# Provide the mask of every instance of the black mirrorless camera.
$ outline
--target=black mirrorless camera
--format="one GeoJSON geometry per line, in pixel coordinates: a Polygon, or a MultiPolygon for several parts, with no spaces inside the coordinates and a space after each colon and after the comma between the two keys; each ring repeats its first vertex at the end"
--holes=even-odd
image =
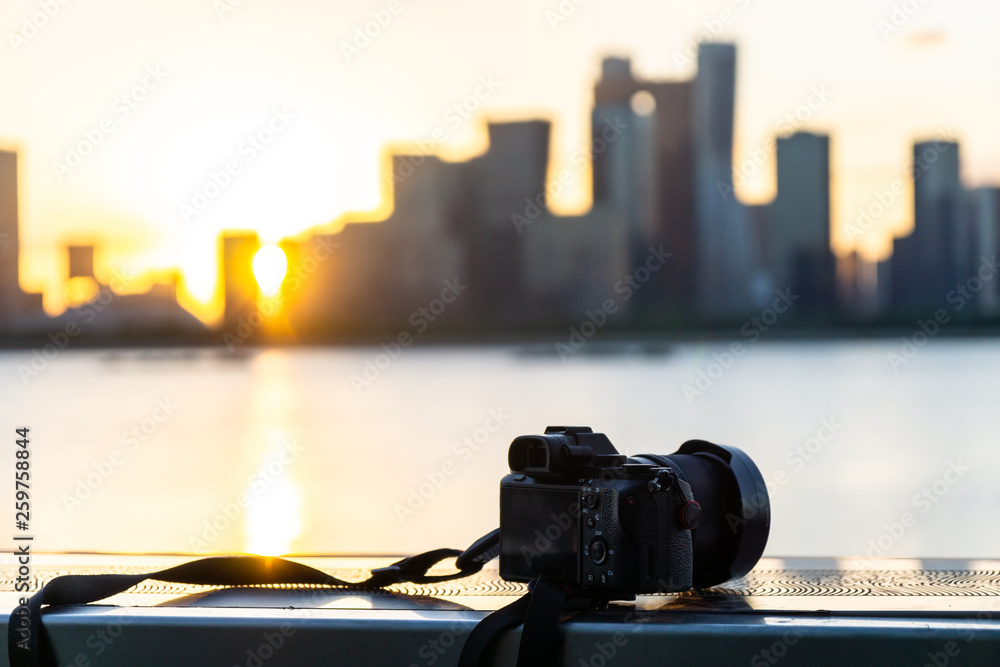
{"type": "Polygon", "coordinates": [[[696,440],[684,443],[674,455],[621,456],[607,437],[586,427],[548,427],[543,435],[517,437],[510,446],[508,457],[511,473],[503,478],[500,489],[500,576],[509,581],[530,581],[540,575],[572,586],[581,596],[604,599],[632,599],[636,594],[679,591],[715,585],[748,573],[762,555],[769,531],[770,509],[765,481],[751,459],[739,449],[696,440]]]}

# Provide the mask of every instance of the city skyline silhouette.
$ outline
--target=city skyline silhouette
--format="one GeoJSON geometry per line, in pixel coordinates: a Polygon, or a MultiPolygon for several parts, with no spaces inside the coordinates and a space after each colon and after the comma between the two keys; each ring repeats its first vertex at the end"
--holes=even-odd
{"type": "MultiPolygon", "coordinates": [[[[709,41],[698,47],[699,70],[689,80],[647,80],[635,74],[630,59],[607,57],[594,87],[590,145],[579,157],[592,171],[592,206],[576,216],[560,215],[549,207],[573,177],[566,171],[553,173],[551,158],[552,122],[546,119],[490,122],[488,150],[468,160],[442,161],[436,140],[393,154],[382,184],[393,199],[383,205],[389,216],[346,214],[334,235],[319,228],[311,235],[280,239],[282,268],[268,306],[283,319],[279,328],[261,318],[259,234],[225,230],[219,243],[223,327],[242,326],[241,345],[254,333],[286,340],[391,329],[448,281],[470,280],[474,288],[450,316],[461,330],[498,326],[523,331],[571,322],[591,305],[604,303],[599,320],[623,310],[614,328],[676,327],[736,321],[776,300],[801,300],[792,319],[810,318],[827,327],[839,318],[873,320],[943,304],[951,281],[957,286],[995,253],[1000,227],[998,188],[964,188],[958,147],[949,134],[915,147],[910,171],[920,204],[916,233],[896,239],[895,272],[887,260],[876,265],[854,254],[836,257],[832,249],[831,134],[803,131],[791,118],[769,148],[776,156],[778,192],[770,202],[746,205],[737,195],[742,166],[732,162],[737,106],[737,47],[709,41]],[[340,257],[303,272],[302,258],[316,252],[317,238],[321,247],[347,246],[340,257]],[[923,237],[921,256],[907,250],[923,237]],[[628,293],[620,304],[601,296],[628,293]],[[655,256],[656,269],[640,267],[655,256]],[[246,328],[251,313],[261,322],[246,328]],[[636,271],[647,272],[639,285],[636,271]]],[[[211,171],[192,199],[178,206],[186,225],[194,223],[297,118],[286,109],[276,108],[263,127],[239,146],[236,158],[211,171]]],[[[122,282],[110,291],[95,268],[93,245],[71,243],[65,296],[80,307],[110,292],[142,291],[122,282]]],[[[880,192],[847,233],[864,235],[868,222],[905,194],[905,187],[880,192]]],[[[990,279],[974,310],[988,319],[997,312],[997,284],[990,279]]],[[[161,306],[177,298],[182,276],[175,273],[171,284],[157,288],[161,306]]],[[[801,115],[823,105],[830,93],[814,87],[801,115]]],[[[7,152],[8,199],[17,158],[7,152]]],[[[496,82],[483,79],[479,84],[485,96],[496,82]]],[[[158,85],[160,71],[149,71],[150,85],[158,85]]],[[[18,239],[18,227],[8,224],[7,235],[18,239]]],[[[35,295],[27,310],[39,310],[35,295]]],[[[19,217],[16,204],[7,221],[19,217]]]]}
{"type": "MultiPolygon", "coordinates": [[[[387,208],[382,186],[385,145],[427,142],[439,128],[444,134],[436,149],[448,160],[466,160],[486,150],[485,120],[552,119],[551,170],[571,172],[572,180],[550,204],[558,214],[580,214],[590,205],[589,175],[574,157],[588,146],[590,91],[604,55],[631,57],[636,75],[645,80],[681,81],[693,76],[698,40],[735,41],[740,47],[733,163],[754,173],[734,183],[740,197],[751,204],[765,202],[775,194],[772,137],[785,131],[790,113],[795,128],[833,133],[833,235],[838,255],[854,242],[869,259],[889,253],[889,233],[908,230],[910,196],[901,197],[861,235],[847,240],[845,229],[879,192],[904,179],[912,142],[951,126],[964,144],[963,165],[968,184],[988,183],[998,175],[994,85],[980,75],[996,57],[982,33],[988,21],[961,3],[924,8],[887,31],[879,24],[892,18],[891,9],[856,3],[837,9],[780,2],[654,7],[581,7],[564,21],[551,21],[545,1],[505,9],[440,7],[435,3],[396,15],[349,61],[340,47],[374,19],[364,7],[339,11],[295,1],[282,13],[247,4],[220,17],[211,7],[165,6],[152,14],[126,9],[114,0],[98,0],[108,11],[64,9],[16,50],[0,82],[21,95],[0,116],[4,136],[18,143],[22,155],[24,287],[47,294],[50,311],[59,311],[64,244],[99,244],[97,271],[109,266],[182,271],[181,299],[204,320],[219,314],[214,302],[216,235],[226,228],[256,229],[268,242],[329,222],[350,211],[387,208]],[[187,223],[178,210],[229,159],[240,159],[239,145],[284,105],[299,118],[202,214],[187,223]],[[109,117],[114,129],[85,161],[60,181],[54,166],[109,117]],[[795,112],[823,87],[831,96],[801,124],[795,112]],[[467,33],[484,12],[494,29],[472,41],[467,33]],[[643,17],[621,30],[606,22],[609,13],[643,17]],[[482,100],[474,96],[482,78],[498,83],[482,100]],[[446,114],[471,98],[476,109],[463,115],[446,114]],[[494,48],[517,35],[527,49],[494,48]],[[270,189],[284,194],[284,199],[263,196],[270,189]],[[183,30],[184,42],[166,37],[183,30]],[[832,30],[815,30],[825,19],[832,30]]],[[[22,24],[23,9],[13,5],[0,15],[12,28],[22,24]]]]}

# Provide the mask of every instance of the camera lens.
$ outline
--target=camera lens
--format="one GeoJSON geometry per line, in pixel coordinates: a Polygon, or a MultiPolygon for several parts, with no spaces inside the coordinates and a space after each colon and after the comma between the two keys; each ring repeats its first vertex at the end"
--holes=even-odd
{"type": "Polygon", "coordinates": [[[708,587],[743,576],[753,568],[762,554],[768,537],[770,521],[770,504],[764,479],[750,457],[736,447],[722,446],[699,440],[685,442],[674,454],[666,456],[645,454],[630,460],[670,467],[690,485],[695,499],[701,507],[700,520],[693,532],[693,583],[695,587],[708,587]]]}

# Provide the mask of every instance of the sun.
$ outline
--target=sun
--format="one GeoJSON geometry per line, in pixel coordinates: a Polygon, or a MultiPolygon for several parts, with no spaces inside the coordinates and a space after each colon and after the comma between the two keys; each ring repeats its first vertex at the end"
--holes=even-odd
{"type": "Polygon", "coordinates": [[[254,276],[262,293],[266,296],[270,297],[278,294],[287,272],[287,259],[283,250],[275,245],[263,245],[255,255],[252,263],[254,276]]]}

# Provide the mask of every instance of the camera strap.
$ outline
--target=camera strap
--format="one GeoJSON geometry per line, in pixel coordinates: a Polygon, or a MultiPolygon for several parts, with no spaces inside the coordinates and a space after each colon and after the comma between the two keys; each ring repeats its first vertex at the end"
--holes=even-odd
{"type": "Polygon", "coordinates": [[[247,586],[281,584],[322,586],[352,589],[377,589],[399,583],[437,583],[469,576],[480,571],[484,565],[499,554],[499,528],[479,539],[464,551],[453,549],[438,549],[402,559],[386,567],[372,570],[368,579],[360,582],[345,581],[310,566],[280,558],[253,556],[221,556],[204,558],[155,572],[140,574],[110,574],[64,575],[51,580],[11,613],[8,626],[8,654],[11,667],[46,667],[57,664],[41,623],[43,606],[82,604],[98,601],[122,592],[148,579],[181,584],[218,586],[247,586]],[[429,569],[441,561],[454,557],[458,572],[440,575],[428,575],[429,569]]]}
{"type": "Polygon", "coordinates": [[[479,667],[484,656],[488,654],[494,639],[502,632],[523,623],[522,632],[517,655],[516,667],[548,667],[557,663],[556,629],[565,603],[572,593],[565,586],[544,577],[538,577],[529,584],[529,592],[514,602],[490,614],[475,627],[464,644],[457,667],[479,667]]]}

